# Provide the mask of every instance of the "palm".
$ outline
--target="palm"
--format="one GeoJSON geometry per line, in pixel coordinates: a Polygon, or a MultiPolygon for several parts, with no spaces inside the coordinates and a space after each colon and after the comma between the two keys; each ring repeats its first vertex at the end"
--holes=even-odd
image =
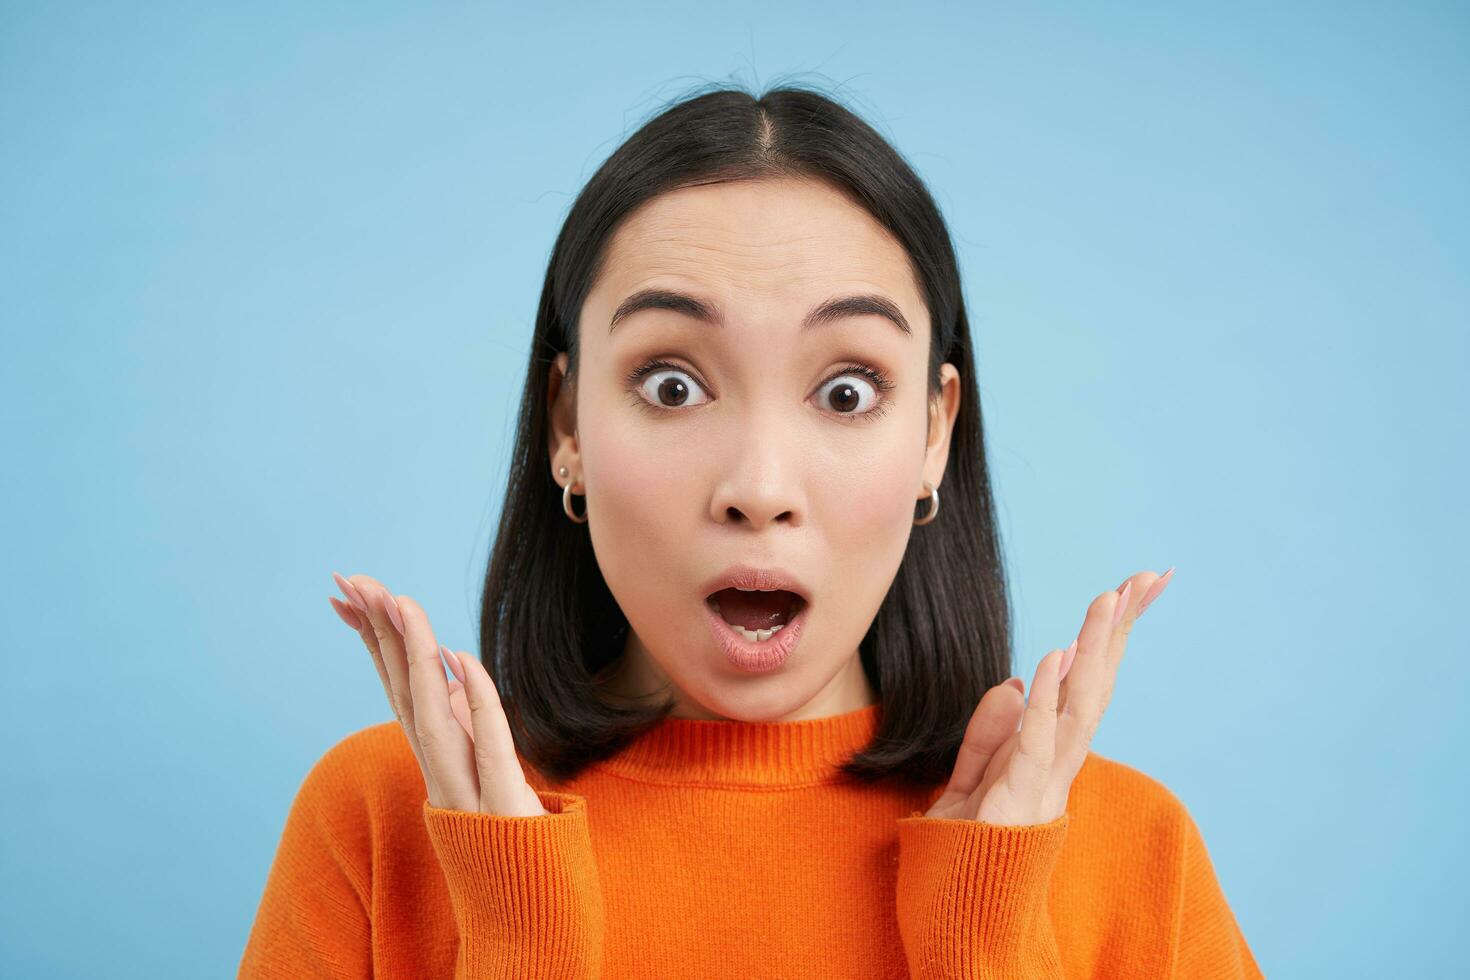
{"type": "Polygon", "coordinates": [[[1038,664],[1029,699],[1019,678],[1013,678],[986,691],[966,727],[949,784],[924,815],[1014,826],[1049,823],[1065,814],[1071,783],[1088,755],[1090,743],[1108,701],[1134,620],[1161,591],[1169,578],[1146,571],[1092,600],[1077,640],[1069,648],[1050,651],[1038,664]]]}
{"type": "Polygon", "coordinates": [[[547,813],[535,789],[529,784],[494,683],[479,660],[439,646],[424,610],[408,596],[394,596],[379,583],[362,574],[347,578],[335,576],[351,606],[332,601],[344,623],[356,630],[371,653],[389,701],[423,774],[429,804],[437,808],[513,816],[533,816],[547,813]],[[444,665],[456,673],[454,684],[446,684],[444,665]]]}
{"type": "Polygon", "coordinates": [[[953,819],[964,819],[1001,823],[1004,814],[1013,810],[1016,803],[1006,777],[1009,764],[1019,744],[1019,732],[1014,732],[1003,741],[985,766],[979,786],[968,792],[951,784],[929,809],[925,816],[953,819]]]}

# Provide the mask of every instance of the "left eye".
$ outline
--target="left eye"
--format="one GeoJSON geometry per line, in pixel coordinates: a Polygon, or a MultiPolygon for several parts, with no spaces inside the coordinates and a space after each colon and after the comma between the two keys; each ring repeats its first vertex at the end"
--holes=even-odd
{"type": "MultiPolygon", "coordinates": [[[[690,403],[690,395],[691,387],[702,394],[703,390],[686,371],[671,366],[667,369],[652,371],[646,375],[641,386],[649,401],[660,407],[667,408],[682,407],[690,403]]],[[[694,404],[703,403],[695,400],[694,404]]]]}
{"type": "Polygon", "coordinates": [[[819,403],[824,407],[840,414],[862,414],[871,409],[878,396],[871,383],[857,375],[848,374],[840,376],[825,384],[818,394],[819,403]],[[866,390],[867,402],[862,401],[866,390]]]}

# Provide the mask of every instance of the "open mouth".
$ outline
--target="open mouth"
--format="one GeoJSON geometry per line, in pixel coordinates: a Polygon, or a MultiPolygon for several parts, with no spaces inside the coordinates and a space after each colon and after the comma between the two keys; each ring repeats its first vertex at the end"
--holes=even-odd
{"type": "Polygon", "coordinates": [[[750,641],[761,643],[778,633],[797,616],[806,605],[806,600],[795,593],[785,590],[760,591],[726,588],[711,594],[705,601],[734,631],[750,641]]]}

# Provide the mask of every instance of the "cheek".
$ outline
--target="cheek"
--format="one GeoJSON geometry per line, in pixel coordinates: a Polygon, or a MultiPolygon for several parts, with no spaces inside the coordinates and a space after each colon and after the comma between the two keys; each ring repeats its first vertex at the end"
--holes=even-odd
{"type": "Polygon", "coordinates": [[[868,468],[851,470],[850,477],[835,483],[829,488],[823,511],[825,521],[831,521],[827,533],[844,548],[858,549],[847,553],[872,555],[874,551],[900,553],[905,549],[912,527],[917,480],[917,466],[910,464],[907,454],[901,459],[895,455],[868,468]]]}
{"type": "Polygon", "coordinates": [[[647,429],[618,416],[615,411],[590,418],[582,427],[583,469],[594,476],[589,495],[575,507],[589,506],[589,529],[597,561],[616,599],[628,612],[654,616],[673,613],[663,605],[687,593],[690,558],[691,522],[700,512],[695,504],[699,475],[686,451],[650,438],[647,429]]]}
{"type": "Polygon", "coordinates": [[[594,476],[589,502],[593,516],[602,518],[601,527],[621,537],[652,542],[662,536],[677,537],[685,531],[677,526],[686,521],[697,475],[694,468],[698,460],[689,454],[686,447],[670,443],[636,421],[629,411],[610,404],[582,422],[580,446],[584,471],[594,476]]]}
{"type": "Polygon", "coordinates": [[[870,553],[873,549],[902,551],[908,540],[921,480],[923,446],[918,437],[896,425],[832,444],[816,458],[810,474],[821,495],[813,500],[814,515],[822,526],[822,535],[847,547],[855,542],[863,544],[857,554],[870,553]]]}

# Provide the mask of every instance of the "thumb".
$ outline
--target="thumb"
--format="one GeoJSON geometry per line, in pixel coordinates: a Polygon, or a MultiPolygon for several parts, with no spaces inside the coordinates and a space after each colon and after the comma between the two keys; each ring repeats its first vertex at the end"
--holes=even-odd
{"type": "Polygon", "coordinates": [[[1020,718],[1024,711],[1024,699],[1007,689],[1015,686],[1008,681],[987,691],[970,720],[958,752],[953,773],[944,795],[968,796],[979,786],[996,751],[1016,730],[1020,718]]]}

